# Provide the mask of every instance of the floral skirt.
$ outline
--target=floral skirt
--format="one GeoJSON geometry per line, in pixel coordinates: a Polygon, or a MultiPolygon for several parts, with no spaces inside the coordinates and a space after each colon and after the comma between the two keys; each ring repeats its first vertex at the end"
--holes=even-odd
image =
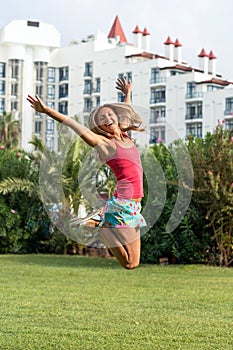
{"type": "Polygon", "coordinates": [[[121,228],[128,228],[135,227],[140,228],[146,226],[145,218],[140,214],[141,210],[141,202],[136,202],[130,199],[124,199],[113,196],[106,202],[104,209],[104,227],[121,228]]]}

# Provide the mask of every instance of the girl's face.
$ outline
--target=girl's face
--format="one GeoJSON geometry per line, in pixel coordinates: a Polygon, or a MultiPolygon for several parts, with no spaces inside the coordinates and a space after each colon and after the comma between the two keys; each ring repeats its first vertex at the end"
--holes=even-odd
{"type": "Polygon", "coordinates": [[[115,114],[111,108],[107,107],[102,107],[98,113],[97,116],[97,123],[100,128],[104,131],[112,134],[113,133],[118,129],[119,129],[119,124],[117,115],[115,114]]]}

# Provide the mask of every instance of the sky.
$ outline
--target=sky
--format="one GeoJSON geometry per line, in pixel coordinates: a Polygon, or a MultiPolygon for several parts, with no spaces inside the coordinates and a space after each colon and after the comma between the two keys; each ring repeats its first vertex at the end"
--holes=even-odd
{"type": "Polygon", "coordinates": [[[146,27],[150,34],[151,51],[158,54],[164,54],[164,42],[169,35],[175,41],[177,37],[182,44],[182,58],[194,67],[198,67],[198,55],[203,47],[208,54],[211,49],[217,57],[216,63],[217,73],[222,75],[225,79],[233,81],[233,44],[232,33],[233,23],[232,19],[233,9],[233,0],[227,0],[117,0],[41,0],[37,1],[27,0],[4,0],[4,9],[0,14],[0,29],[11,21],[16,19],[35,20],[54,25],[61,35],[61,45],[66,46],[73,40],[84,38],[88,35],[95,34],[99,31],[108,34],[117,14],[128,42],[133,43],[132,32],[137,24],[142,31],[146,27]]]}

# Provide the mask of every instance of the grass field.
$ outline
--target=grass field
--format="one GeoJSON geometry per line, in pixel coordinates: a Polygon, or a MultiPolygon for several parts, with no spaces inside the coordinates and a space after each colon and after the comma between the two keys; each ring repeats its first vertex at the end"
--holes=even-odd
{"type": "Polygon", "coordinates": [[[233,350],[233,269],[199,266],[168,266],[142,265],[137,269],[130,271],[122,269],[114,259],[106,259],[75,256],[21,255],[0,255],[0,350],[52,350],[70,349],[95,350],[158,350],[233,350]]]}

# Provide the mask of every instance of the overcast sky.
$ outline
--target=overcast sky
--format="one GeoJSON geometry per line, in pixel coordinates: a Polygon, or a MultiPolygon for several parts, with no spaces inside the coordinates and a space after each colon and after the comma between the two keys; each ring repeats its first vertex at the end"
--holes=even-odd
{"type": "Polygon", "coordinates": [[[108,34],[117,14],[128,42],[132,42],[132,32],[137,24],[142,31],[146,27],[151,34],[151,50],[159,54],[164,54],[164,42],[169,34],[174,41],[177,37],[183,45],[183,59],[193,66],[198,66],[198,55],[203,47],[208,54],[211,49],[217,57],[217,73],[222,74],[225,79],[233,80],[233,41],[232,37],[233,27],[233,0],[227,0],[106,0],[41,0],[37,1],[27,0],[0,0],[5,2],[0,15],[0,28],[14,19],[36,20],[54,25],[61,34],[61,41],[62,47],[74,39],[81,39],[90,34],[96,34],[98,30],[108,34]]]}

